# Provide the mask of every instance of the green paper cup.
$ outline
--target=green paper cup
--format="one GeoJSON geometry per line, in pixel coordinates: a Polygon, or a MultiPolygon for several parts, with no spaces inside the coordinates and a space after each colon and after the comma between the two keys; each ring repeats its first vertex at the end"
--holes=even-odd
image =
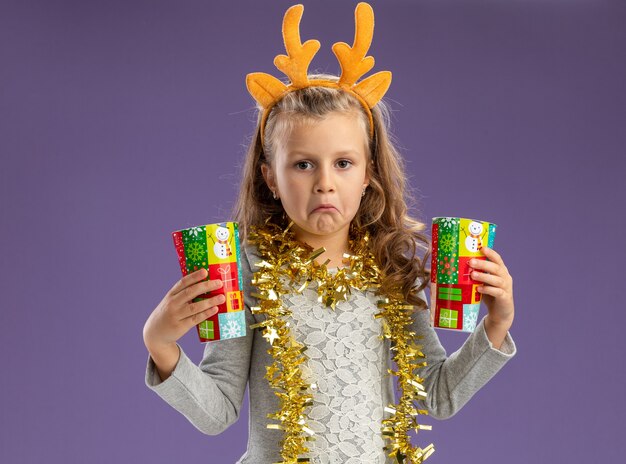
{"type": "Polygon", "coordinates": [[[435,217],[432,221],[431,288],[431,324],[436,328],[468,332],[473,332],[477,324],[481,299],[481,294],[476,290],[481,283],[471,278],[472,269],[469,265],[470,259],[487,259],[481,250],[483,246],[493,247],[496,225],[488,222],[465,218],[451,217],[435,217]]]}
{"type": "Polygon", "coordinates": [[[209,274],[207,280],[220,278],[223,282],[223,286],[219,290],[201,295],[192,301],[196,302],[220,294],[224,294],[226,302],[218,306],[218,312],[213,316],[197,325],[198,336],[201,342],[206,342],[245,336],[246,330],[242,280],[240,268],[240,248],[238,230],[238,224],[234,222],[221,223],[204,225],[180,230],[172,233],[173,238],[183,276],[205,267],[209,274]]]}

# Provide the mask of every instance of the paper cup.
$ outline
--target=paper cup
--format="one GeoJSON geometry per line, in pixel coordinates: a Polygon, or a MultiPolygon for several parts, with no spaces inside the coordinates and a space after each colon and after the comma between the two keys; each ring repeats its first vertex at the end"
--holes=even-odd
{"type": "Polygon", "coordinates": [[[172,232],[172,236],[183,276],[202,268],[208,269],[209,273],[207,280],[220,278],[223,282],[223,286],[218,290],[198,296],[192,301],[196,302],[220,294],[224,294],[226,302],[218,306],[218,312],[213,316],[197,325],[198,336],[201,342],[206,342],[245,336],[246,332],[242,279],[240,268],[240,248],[238,232],[238,224],[234,222],[203,225],[172,232]]]}
{"type": "Polygon", "coordinates": [[[496,224],[466,218],[450,217],[434,217],[432,224],[431,287],[431,324],[436,328],[454,330],[465,332],[473,332],[477,324],[481,299],[481,294],[476,290],[481,283],[471,278],[472,269],[469,265],[470,259],[486,259],[480,248],[484,246],[492,247],[495,238],[496,224]]]}

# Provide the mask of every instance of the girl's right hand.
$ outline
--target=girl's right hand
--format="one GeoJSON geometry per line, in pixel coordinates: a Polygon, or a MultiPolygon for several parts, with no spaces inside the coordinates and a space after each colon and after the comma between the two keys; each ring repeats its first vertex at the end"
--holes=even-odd
{"type": "Polygon", "coordinates": [[[149,351],[156,350],[163,347],[171,346],[194,326],[217,313],[217,306],[225,301],[225,296],[221,294],[194,303],[192,300],[200,295],[219,289],[224,283],[218,279],[205,281],[207,274],[207,270],[203,268],[181,278],[166,294],[162,300],[149,316],[144,326],[143,333],[144,342],[149,351]]]}

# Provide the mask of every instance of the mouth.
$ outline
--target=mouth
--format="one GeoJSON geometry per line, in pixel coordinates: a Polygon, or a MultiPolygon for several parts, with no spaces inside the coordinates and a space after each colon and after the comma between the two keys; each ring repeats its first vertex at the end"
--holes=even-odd
{"type": "Polygon", "coordinates": [[[332,204],[324,204],[320,205],[313,210],[312,213],[319,212],[326,212],[337,211],[337,207],[336,209],[332,204]]]}

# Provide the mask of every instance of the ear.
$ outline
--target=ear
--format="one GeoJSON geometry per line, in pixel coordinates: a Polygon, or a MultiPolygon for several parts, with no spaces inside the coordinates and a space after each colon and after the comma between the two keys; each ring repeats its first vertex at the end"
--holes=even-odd
{"type": "MultiPolygon", "coordinates": [[[[366,168],[365,173],[363,188],[366,188],[368,185],[369,187],[370,180],[369,169],[366,168]]],[[[372,165],[372,168],[373,170],[373,166],[372,165]]],[[[371,163],[373,164],[373,162],[371,163]]]]}
{"type": "Polygon", "coordinates": [[[271,168],[268,164],[264,163],[262,165],[261,163],[261,168],[262,174],[266,183],[271,191],[275,191],[276,189],[274,174],[271,168]]]}

